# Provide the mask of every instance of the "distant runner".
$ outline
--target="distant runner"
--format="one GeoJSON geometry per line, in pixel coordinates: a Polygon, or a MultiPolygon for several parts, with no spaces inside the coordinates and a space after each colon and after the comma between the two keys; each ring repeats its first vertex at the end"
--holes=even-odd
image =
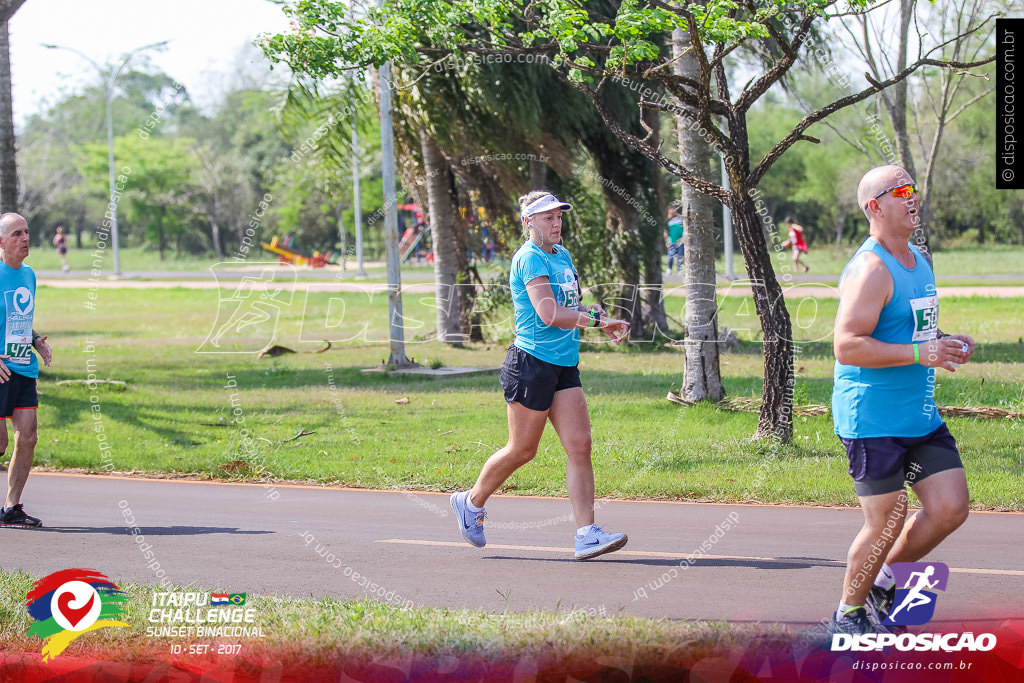
{"type": "Polygon", "coordinates": [[[809,272],[809,266],[801,261],[802,255],[808,253],[808,246],[803,235],[803,227],[793,221],[792,217],[787,216],[784,221],[788,226],[788,234],[789,238],[780,245],[784,248],[792,247],[792,258],[794,266],[794,270],[801,268],[804,273],[809,272]]]}
{"type": "Polygon", "coordinates": [[[62,266],[62,272],[68,272],[70,268],[67,262],[67,237],[65,234],[62,226],[58,226],[52,242],[59,256],[62,266]]]}

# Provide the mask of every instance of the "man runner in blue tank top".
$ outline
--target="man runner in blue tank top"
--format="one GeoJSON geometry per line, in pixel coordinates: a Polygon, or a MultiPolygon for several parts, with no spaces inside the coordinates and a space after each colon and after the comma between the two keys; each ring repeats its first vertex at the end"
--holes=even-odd
{"type": "Polygon", "coordinates": [[[881,624],[892,605],[895,581],[889,566],[896,562],[917,562],[964,522],[969,510],[968,488],[957,445],[936,409],[934,394],[936,367],[952,372],[971,357],[975,344],[969,336],[940,334],[934,274],[923,253],[908,242],[920,221],[915,181],[899,166],[881,166],[866,173],[858,186],[858,202],[870,222],[870,236],[845,268],[839,282],[840,303],[834,334],[835,369],[832,408],[836,432],[846,447],[855,487],[866,521],[850,548],[841,601],[829,629],[834,633],[862,634],[887,630],[881,624]],[[921,502],[921,509],[908,520],[905,485],[909,483],[921,502]]]}

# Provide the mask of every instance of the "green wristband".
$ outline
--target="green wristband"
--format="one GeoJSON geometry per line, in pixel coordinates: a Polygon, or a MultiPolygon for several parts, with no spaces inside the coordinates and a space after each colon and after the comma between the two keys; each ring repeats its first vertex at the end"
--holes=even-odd
{"type": "Polygon", "coordinates": [[[914,364],[920,364],[920,359],[919,344],[913,344],[914,356],[914,364]]]}

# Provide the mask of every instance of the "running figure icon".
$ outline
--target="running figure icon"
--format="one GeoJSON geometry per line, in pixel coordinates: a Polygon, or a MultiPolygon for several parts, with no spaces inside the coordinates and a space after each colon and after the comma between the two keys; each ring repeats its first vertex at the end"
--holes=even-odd
{"type": "Polygon", "coordinates": [[[937,577],[934,582],[929,582],[929,578],[934,574],[935,569],[933,565],[928,565],[925,570],[911,573],[905,587],[909,589],[904,599],[889,615],[889,620],[894,621],[895,616],[905,608],[908,612],[915,607],[929,604],[934,601],[930,594],[922,592],[926,589],[933,589],[941,582],[937,577]],[[916,585],[910,587],[916,576],[917,578],[916,585]]]}

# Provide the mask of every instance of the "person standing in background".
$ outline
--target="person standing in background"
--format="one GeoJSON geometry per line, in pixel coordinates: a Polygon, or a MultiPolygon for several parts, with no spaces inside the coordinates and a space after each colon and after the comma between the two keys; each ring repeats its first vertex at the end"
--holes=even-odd
{"type": "Polygon", "coordinates": [[[684,232],[684,224],[682,218],[678,216],[678,209],[674,206],[670,206],[668,210],[668,219],[665,231],[665,241],[668,253],[668,267],[666,275],[671,274],[673,267],[673,259],[676,263],[677,273],[681,274],[683,272],[684,260],[684,248],[683,244],[684,232]]]}

